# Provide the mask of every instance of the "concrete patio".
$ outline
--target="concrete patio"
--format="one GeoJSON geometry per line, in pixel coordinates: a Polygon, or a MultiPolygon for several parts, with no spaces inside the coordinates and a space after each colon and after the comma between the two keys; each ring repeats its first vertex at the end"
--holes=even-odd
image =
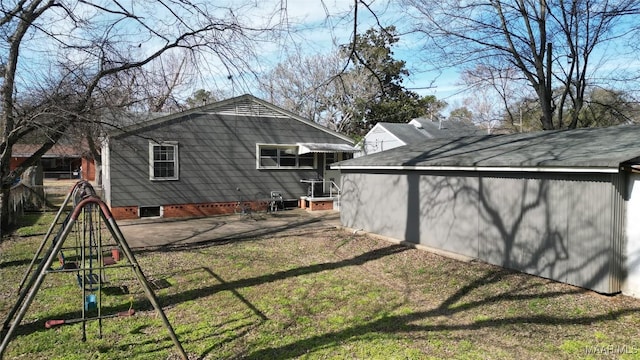
{"type": "Polygon", "coordinates": [[[292,231],[325,228],[335,228],[340,226],[339,212],[333,211],[317,211],[311,212],[300,209],[293,209],[271,213],[259,212],[246,215],[226,215],[196,218],[168,219],[155,218],[132,220],[122,220],[117,223],[129,246],[135,250],[149,249],[176,248],[205,246],[212,243],[241,240],[272,234],[277,234],[284,231],[292,231]]]}

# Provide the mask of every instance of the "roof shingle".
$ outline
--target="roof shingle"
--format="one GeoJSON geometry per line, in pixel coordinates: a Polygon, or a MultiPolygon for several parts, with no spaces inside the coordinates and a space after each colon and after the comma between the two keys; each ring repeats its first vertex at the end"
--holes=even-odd
{"type": "Polygon", "coordinates": [[[411,167],[514,167],[531,168],[542,167],[549,168],[557,167],[566,168],[571,167],[616,168],[622,164],[640,157],[640,125],[625,125],[615,127],[535,132],[509,135],[479,136],[433,139],[338,163],[336,168],[411,167]]]}

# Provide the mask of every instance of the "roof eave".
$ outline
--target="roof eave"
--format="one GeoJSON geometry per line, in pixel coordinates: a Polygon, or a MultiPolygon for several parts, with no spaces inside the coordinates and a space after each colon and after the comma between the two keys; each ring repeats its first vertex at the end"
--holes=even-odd
{"type": "Polygon", "coordinates": [[[590,167],[524,167],[502,166],[503,167],[493,166],[428,166],[396,165],[389,166],[381,165],[373,166],[341,165],[331,165],[331,169],[342,170],[362,170],[405,171],[409,170],[414,171],[460,171],[483,172],[525,172],[548,173],[617,173],[621,171],[620,167],[608,167],[604,166],[590,167]]]}

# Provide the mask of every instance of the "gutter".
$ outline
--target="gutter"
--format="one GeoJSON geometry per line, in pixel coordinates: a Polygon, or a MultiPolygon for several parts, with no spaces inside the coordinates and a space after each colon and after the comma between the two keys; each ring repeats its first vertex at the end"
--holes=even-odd
{"type": "MultiPolygon", "coordinates": [[[[502,167],[468,166],[407,166],[403,165],[391,166],[360,166],[339,165],[335,166],[331,166],[331,169],[338,170],[380,170],[387,171],[391,170],[398,171],[405,171],[409,170],[416,171],[462,171],[485,172],[524,172],[547,173],[618,173],[626,169],[623,167],[616,168],[608,167],[508,167],[510,166],[502,167]]],[[[640,172],[640,167],[636,171],[640,172]]]]}

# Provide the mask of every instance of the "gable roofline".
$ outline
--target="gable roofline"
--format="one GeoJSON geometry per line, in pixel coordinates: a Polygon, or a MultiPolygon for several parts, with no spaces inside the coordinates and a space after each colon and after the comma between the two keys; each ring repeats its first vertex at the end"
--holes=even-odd
{"type": "MultiPolygon", "coordinates": [[[[153,119],[126,127],[120,130],[113,131],[109,136],[117,136],[124,135],[128,133],[159,125],[177,119],[193,115],[204,114],[231,114],[227,111],[233,106],[245,103],[255,103],[273,112],[270,114],[262,114],[258,116],[265,116],[290,118],[298,121],[339,138],[352,144],[354,143],[353,139],[336,131],[331,130],[326,127],[304,118],[294,113],[279,107],[256,97],[250,94],[246,94],[220,101],[153,119]]],[[[238,110],[238,114],[246,115],[250,115],[245,108],[238,110]]]]}
{"type": "Polygon", "coordinates": [[[392,126],[396,124],[405,124],[403,123],[394,123],[382,122],[384,123],[379,123],[375,125],[381,124],[380,125],[380,127],[384,129],[384,131],[385,131],[392,136],[405,145],[409,144],[405,141],[397,134],[392,131],[394,130],[389,129],[389,127],[384,125],[386,125],[391,124],[392,126]]]}
{"type": "MultiPolygon", "coordinates": [[[[387,133],[392,136],[397,140],[402,143],[402,144],[407,145],[407,143],[401,139],[389,129],[383,125],[387,124],[391,124],[389,123],[379,122],[368,132],[372,132],[376,127],[380,127],[381,128],[387,133]]],[[[366,139],[366,134],[365,137],[366,139]]]]}

